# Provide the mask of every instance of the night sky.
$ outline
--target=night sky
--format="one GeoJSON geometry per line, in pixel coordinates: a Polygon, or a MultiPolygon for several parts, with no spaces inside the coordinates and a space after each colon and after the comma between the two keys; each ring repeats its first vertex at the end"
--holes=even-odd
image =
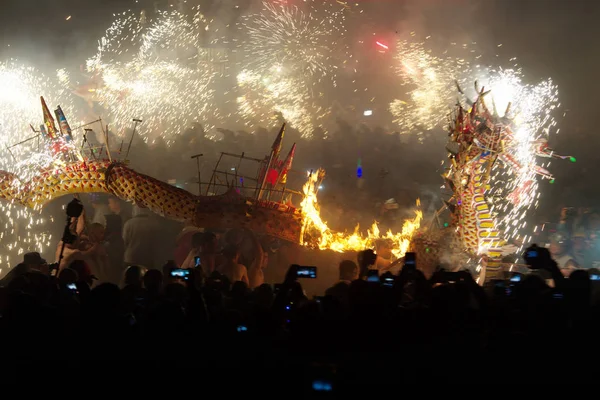
{"type": "MultiPolygon", "coordinates": [[[[397,36],[413,30],[460,42],[476,41],[483,52],[494,52],[500,43],[504,53],[516,57],[526,76],[532,80],[550,77],[558,84],[563,111],[567,111],[566,117],[557,118],[562,132],[551,139],[551,144],[560,154],[574,154],[577,158],[577,164],[553,164],[552,169],[557,178],[555,185],[543,189],[546,195],[555,196],[584,205],[596,203],[600,198],[600,190],[596,189],[595,177],[600,161],[596,155],[600,145],[597,125],[600,121],[597,101],[600,85],[597,72],[600,59],[600,46],[594,41],[599,35],[600,2],[577,0],[363,0],[365,12],[352,28],[356,35],[368,35],[374,32],[391,41],[397,36]]],[[[112,19],[112,13],[132,8],[153,8],[154,0],[73,0],[2,0],[2,10],[0,14],[0,59],[4,60],[11,57],[56,67],[74,63],[80,63],[94,52],[96,40],[100,37],[112,19]],[[71,21],[65,21],[67,15],[72,15],[71,21]]],[[[251,0],[198,0],[213,10],[230,7],[235,3],[248,8],[251,0]]]]}

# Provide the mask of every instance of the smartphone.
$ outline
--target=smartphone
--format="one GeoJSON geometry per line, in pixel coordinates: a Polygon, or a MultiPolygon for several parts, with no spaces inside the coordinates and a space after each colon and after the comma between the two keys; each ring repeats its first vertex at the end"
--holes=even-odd
{"type": "Polygon", "coordinates": [[[239,325],[238,327],[237,325],[237,332],[247,332],[248,330],[247,326],[243,325],[239,325]]]}
{"type": "Polygon", "coordinates": [[[380,281],[379,275],[379,271],[375,269],[369,269],[367,273],[367,282],[372,282],[379,283],[380,281]]]}
{"type": "Polygon", "coordinates": [[[511,283],[512,282],[520,282],[521,280],[521,275],[515,275],[510,278],[511,283]]]}
{"type": "Polygon", "coordinates": [[[299,266],[297,269],[296,274],[297,278],[303,278],[316,279],[317,277],[317,267],[315,266],[299,266]]]}
{"type": "Polygon", "coordinates": [[[404,265],[407,266],[416,266],[416,254],[413,252],[408,252],[405,254],[404,261],[404,265]]]}
{"type": "Polygon", "coordinates": [[[590,276],[590,280],[595,281],[600,280],[600,275],[595,274],[591,274],[590,276]]]}
{"type": "Polygon", "coordinates": [[[75,283],[70,283],[66,285],[69,290],[76,291],[77,291],[77,287],[75,283]]]}
{"type": "Polygon", "coordinates": [[[536,250],[529,250],[526,255],[527,257],[528,258],[533,259],[538,257],[538,251],[536,250]]]}
{"type": "Polygon", "coordinates": [[[383,286],[388,287],[393,287],[394,283],[394,277],[385,276],[387,277],[383,278],[383,286]]]}
{"type": "Polygon", "coordinates": [[[194,259],[194,263],[195,267],[197,267],[201,266],[201,260],[200,256],[196,256],[194,259]]]}
{"type": "Polygon", "coordinates": [[[178,278],[186,280],[188,280],[190,275],[190,270],[188,269],[182,269],[178,268],[176,269],[172,269],[170,273],[170,276],[174,278],[178,278]]]}

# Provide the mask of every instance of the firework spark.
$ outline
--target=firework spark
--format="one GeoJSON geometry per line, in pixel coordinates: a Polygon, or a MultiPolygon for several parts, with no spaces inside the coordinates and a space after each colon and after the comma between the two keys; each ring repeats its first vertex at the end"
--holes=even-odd
{"type": "Polygon", "coordinates": [[[213,84],[220,74],[213,55],[206,48],[209,23],[197,9],[191,17],[177,12],[161,12],[153,22],[126,14],[117,19],[101,39],[97,55],[87,62],[88,71],[101,82],[95,92],[96,100],[108,110],[111,122],[119,134],[129,127],[133,118],[144,120],[141,133],[147,141],[161,136],[169,143],[171,139],[195,122],[211,125],[221,118],[214,102],[215,91],[213,84]]]}
{"type": "Polygon", "coordinates": [[[273,115],[279,114],[305,136],[310,136],[316,127],[323,127],[321,119],[331,112],[329,108],[321,105],[325,89],[337,86],[338,71],[348,62],[348,46],[344,43],[346,34],[344,8],[337,8],[328,2],[307,1],[304,5],[306,9],[280,4],[263,3],[262,13],[245,16],[240,26],[248,39],[240,44],[242,59],[240,66],[242,71],[238,76],[238,86],[241,93],[237,100],[241,116],[250,125],[256,123],[269,125],[273,115]]]}
{"type": "MultiPolygon", "coordinates": [[[[66,77],[63,71],[59,71],[56,81],[33,68],[14,61],[4,63],[0,62],[0,142],[0,170],[14,173],[26,182],[39,173],[40,169],[50,165],[54,158],[42,137],[36,138],[37,134],[31,128],[38,129],[43,119],[39,98],[44,94],[50,104],[61,106],[68,115],[72,112],[72,99],[68,90],[63,84],[66,77]],[[33,140],[24,141],[29,138],[33,140]]],[[[0,236],[0,246],[3,250],[0,260],[0,267],[6,267],[19,256],[28,251],[42,252],[49,246],[51,238],[45,230],[45,222],[38,212],[15,204],[3,202],[0,205],[0,223],[4,228],[0,236]]],[[[23,185],[17,184],[16,190],[24,189],[23,185]]]]}
{"type": "Polygon", "coordinates": [[[402,80],[411,89],[407,92],[408,100],[395,99],[390,106],[390,110],[394,118],[394,122],[399,126],[401,134],[414,133],[419,134],[434,128],[444,121],[456,99],[455,81],[462,81],[462,77],[468,77],[471,70],[469,63],[460,58],[435,56],[432,51],[427,49],[424,43],[405,41],[400,41],[397,47],[398,51],[396,58],[398,62],[396,69],[397,73],[402,80]]]}
{"type": "Polygon", "coordinates": [[[545,138],[556,123],[552,115],[558,107],[558,89],[550,78],[535,84],[526,84],[520,68],[506,69],[484,66],[470,62],[464,57],[437,56],[422,43],[403,41],[398,46],[399,74],[411,88],[407,94],[407,100],[395,100],[390,107],[403,133],[419,133],[436,128],[446,121],[453,104],[463,101],[469,108],[479,95],[484,94],[482,99],[495,117],[498,130],[504,125],[513,133],[503,150],[502,162],[495,163],[490,174],[489,187],[486,196],[491,204],[491,211],[496,217],[496,225],[503,230],[507,239],[517,239],[523,242],[528,212],[532,207],[537,207],[540,195],[537,175],[551,176],[545,169],[547,164],[537,165],[536,148],[539,138],[545,138]]]}

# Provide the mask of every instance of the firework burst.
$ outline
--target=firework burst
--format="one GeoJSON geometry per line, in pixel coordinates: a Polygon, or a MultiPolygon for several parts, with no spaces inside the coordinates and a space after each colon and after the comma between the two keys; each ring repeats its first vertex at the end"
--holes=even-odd
{"type": "Polygon", "coordinates": [[[467,57],[452,57],[446,52],[439,58],[422,43],[399,42],[398,64],[397,69],[399,75],[410,88],[405,100],[394,100],[390,108],[403,133],[421,133],[438,127],[446,121],[453,104],[464,103],[468,109],[479,95],[494,117],[497,130],[506,125],[512,134],[503,151],[502,162],[496,162],[490,172],[489,187],[486,193],[497,227],[503,230],[507,239],[516,239],[525,244],[530,237],[526,233],[528,211],[538,206],[540,195],[537,176],[552,177],[546,169],[550,163],[537,165],[539,139],[544,140],[556,123],[552,115],[558,107],[558,89],[551,79],[543,80],[536,84],[525,83],[522,70],[516,65],[510,69],[497,68],[474,63],[482,56],[474,56],[473,51],[464,46],[457,50],[468,50],[474,62],[469,62],[467,57]]]}
{"type": "Polygon", "coordinates": [[[304,3],[305,8],[280,4],[263,3],[262,13],[245,16],[240,26],[247,39],[240,44],[242,59],[240,63],[241,72],[238,76],[238,89],[241,93],[237,100],[240,114],[249,125],[256,123],[270,125],[274,115],[280,115],[305,136],[311,136],[315,127],[322,127],[322,118],[330,112],[329,108],[322,105],[325,90],[337,86],[338,70],[348,62],[348,47],[345,43],[346,30],[344,25],[345,17],[342,7],[338,9],[329,2],[308,1],[304,3]]]}
{"type": "MultiPolygon", "coordinates": [[[[68,115],[72,115],[72,98],[68,89],[64,84],[67,78],[64,71],[60,71],[55,79],[44,75],[32,67],[14,61],[4,63],[0,62],[0,139],[0,170],[11,172],[20,177],[22,182],[26,182],[39,173],[40,169],[49,165],[54,158],[41,137],[36,138],[37,134],[32,131],[31,126],[38,130],[43,118],[39,97],[44,94],[50,105],[60,105],[68,115]]],[[[44,229],[45,221],[37,212],[12,203],[1,202],[0,207],[0,224],[4,227],[0,236],[0,246],[2,250],[0,261],[0,268],[10,267],[11,256],[15,260],[26,251],[42,251],[49,246],[51,237],[44,229]]],[[[23,189],[23,185],[18,185],[17,190],[23,189]]]]}
{"type": "Polygon", "coordinates": [[[160,13],[155,20],[150,21],[124,14],[114,22],[100,42],[97,55],[87,61],[88,70],[100,83],[95,92],[96,99],[109,113],[109,119],[120,135],[130,126],[132,118],[138,118],[144,121],[140,132],[147,141],[161,136],[169,143],[172,137],[179,134],[194,122],[199,122],[210,126],[220,119],[214,100],[215,90],[213,84],[220,75],[219,69],[214,66],[218,62],[207,48],[209,43],[207,34],[210,24],[196,8],[194,14],[186,15],[178,12],[160,13]]]}

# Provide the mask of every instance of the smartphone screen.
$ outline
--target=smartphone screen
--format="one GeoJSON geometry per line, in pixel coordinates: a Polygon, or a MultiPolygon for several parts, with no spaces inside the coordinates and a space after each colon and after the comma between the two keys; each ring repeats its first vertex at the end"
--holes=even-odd
{"type": "Polygon", "coordinates": [[[412,252],[407,252],[405,255],[404,260],[404,264],[405,266],[414,267],[416,266],[416,254],[412,252]]]}
{"type": "Polygon", "coordinates": [[[67,288],[73,291],[77,291],[77,287],[76,284],[72,283],[68,284],[67,283],[67,288]]]}
{"type": "Polygon", "coordinates": [[[510,278],[511,283],[512,282],[520,282],[521,280],[521,275],[515,275],[510,278]]]}
{"type": "Polygon", "coordinates": [[[538,257],[538,252],[534,250],[531,250],[527,252],[527,258],[534,258],[538,257]]]}
{"type": "Polygon", "coordinates": [[[187,280],[189,279],[190,271],[187,269],[172,269],[170,275],[171,277],[178,278],[182,279],[187,280]]]}
{"type": "Polygon", "coordinates": [[[376,283],[380,282],[379,273],[379,271],[375,269],[369,269],[367,273],[367,282],[376,282],[376,283]]]}
{"type": "Polygon", "coordinates": [[[595,281],[600,280],[600,275],[595,274],[591,274],[590,276],[590,280],[595,281]]]}
{"type": "Polygon", "coordinates": [[[317,277],[317,267],[313,266],[299,266],[297,269],[297,278],[303,278],[316,279],[317,277]]]}

